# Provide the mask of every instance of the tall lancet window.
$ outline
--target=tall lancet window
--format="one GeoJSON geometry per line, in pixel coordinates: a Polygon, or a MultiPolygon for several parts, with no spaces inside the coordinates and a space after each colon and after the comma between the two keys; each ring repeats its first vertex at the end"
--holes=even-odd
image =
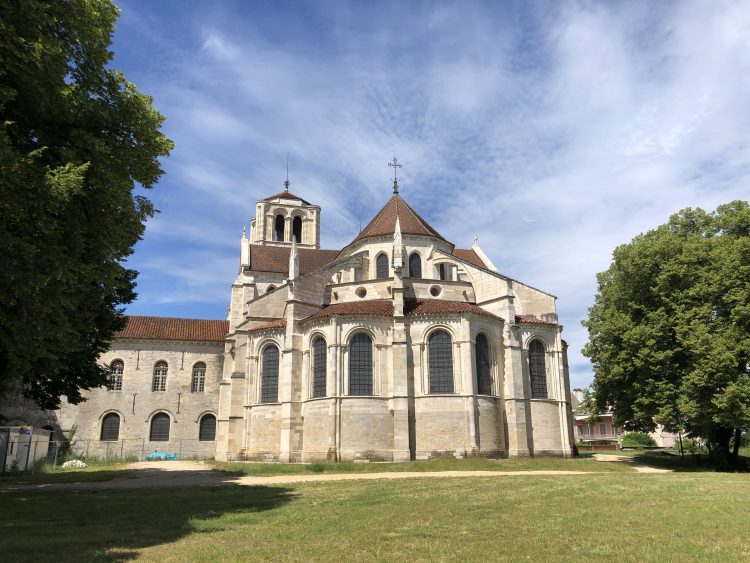
{"type": "Polygon", "coordinates": [[[438,330],[431,334],[428,341],[429,369],[429,393],[454,393],[454,388],[452,346],[452,340],[450,335],[444,330],[438,330]]]}
{"type": "Polygon", "coordinates": [[[547,398],[548,394],[547,387],[545,363],[545,352],[544,345],[538,340],[533,340],[529,346],[529,370],[530,374],[532,398],[547,398]]]}
{"type": "Polygon", "coordinates": [[[326,343],[323,337],[317,336],[313,342],[313,397],[322,397],[326,396],[326,392],[327,352],[326,343]]]}
{"type": "Polygon", "coordinates": [[[285,227],[285,218],[281,215],[277,215],[274,224],[273,241],[284,241],[285,239],[284,235],[285,227]]]}
{"type": "Polygon", "coordinates": [[[294,217],[292,227],[292,233],[297,242],[300,243],[302,242],[302,218],[297,216],[298,217],[294,217]]]}
{"type": "Polygon", "coordinates": [[[486,336],[482,332],[476,336],[475,351],[476,372],[477,380],[477,394],[492,395],[492,386],[491,365],[489,344],[486,336]]]}
{"type": "Polygon", "coordinates": [[[389,276],[389,271],[388,256],[384,253],[382,253],[377,256],[376,261],[376,279],[387,279],[389,276]]]}
{"type": "Polygon", "coordinates": [[[154,392],[161,392],[166,391],[166,382],[167,378],[168,366],[167,362],[163,361],[160,361],[155,364],[153,377],[152,390],[154,392]]]}
{"type": "Polygon", "coordinates": [[[414,278],[421,278],[422,276],[421,257],[417,252],[413,252],[409,258],[409,277],[414,278]]]}
{"type": "Polygon", "coordinates": [[[349,395],[373,395],[373,365],[372,342],[370,336],[364,333],[358,333],[350,340],[349,355],[349,395]]]}
{"type": "Polygon", "coordinates": [[[273,345],[268,345],[263,351],[262,356],[261,395],[260,399],[262,403],[278,402],[279,361],[279,350],[277,346],[273,345]]]}

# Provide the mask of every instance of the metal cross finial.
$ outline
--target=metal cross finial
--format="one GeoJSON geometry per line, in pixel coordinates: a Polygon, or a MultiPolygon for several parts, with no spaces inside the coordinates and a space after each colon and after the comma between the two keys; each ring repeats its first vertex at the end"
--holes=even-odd
{"type": "Polygon", "coordinates": [[[402,168],[402,164],[399,163],[394,155],[393,161],[387,165],[394,168],[394,174],[393,193],[398,194],[397,171],[398,168],[402,168]]]}
{"type": "Polygon", "coordinates": [[[284,184],[285,192],[289,192],[289,183],[290,185],[288,173],[289,171],[289,153],[287,153],[286,166],[286,180],[285,178],[284,184]]]}

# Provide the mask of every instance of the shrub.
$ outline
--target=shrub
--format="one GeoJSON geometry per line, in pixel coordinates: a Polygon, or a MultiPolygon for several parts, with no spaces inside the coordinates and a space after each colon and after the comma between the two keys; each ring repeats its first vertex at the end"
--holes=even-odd
{"type": "Polygon", "coordinates": [[[624,448],[633,448],[642,449],[648,447],[656,447],[656,442],[649,434],[642,432],[630,432],[623,437],[621,446],[624,448]]]}

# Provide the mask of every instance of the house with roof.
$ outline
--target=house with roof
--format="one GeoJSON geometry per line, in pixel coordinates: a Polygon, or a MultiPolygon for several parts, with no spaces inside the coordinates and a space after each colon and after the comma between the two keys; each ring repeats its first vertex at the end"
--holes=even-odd
{"type": "Polygon", "coordinates": [[[102,359],[111,369],[110,388],[90,390],[87,401],[78,406],[66,405],[60,411],[61,425],[76,428],[77,436],[102,448],[129,441],[122,451],[176,450],[190,443],[187,453],[212,454],[218,459],[255,459],[289,461],[366,459],[373,460],[411,460],[446,455],[522,456],[539,455],[571,456],[574,438],[566,354],[554,296],[502,274],[477,244],[463,250],[444,238],[402,198],[395,177],[392,195],[366,227],[341,249],[320,249],[321,209],[286,189],[257,202],[249,233],[242,231],[237,275],[232,284],[227,320],[203,320],[132,317],[102,359]]]}

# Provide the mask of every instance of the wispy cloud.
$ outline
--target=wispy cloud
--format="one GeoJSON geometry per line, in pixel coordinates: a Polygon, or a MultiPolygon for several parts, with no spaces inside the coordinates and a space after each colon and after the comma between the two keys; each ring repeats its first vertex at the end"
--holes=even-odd
{"type": "Polygon", "coordinates": [[[390,195],[388,162],[396,153],[403,164],[402,192],[444,236],[464,247],[475,235],[501,271],[555,294],[570,347],[573,385],[587,384],[591,369],[579,352],[587,337],[580,324],[593,300],[596,273],[608,267],[612,249],[685,207],[709,207],[750,194],[750,48],[750,7],[744,2],[513,3],[393,4],[256,5],[224,3],[189,12],[180,5],[126,2],[116,38],[114,63],[154,98],[167,117],[166,131],[177,142],[173,156],[164,163],[168,174],[152,194],[162,213],[152,222],[130,263],[141,271],[138,312],[223,316],[238,260],[237,245],[241,230],[254,212],[254,200],[280,189],[288,152],[293,190],[322,206],[322,244],[337,248],[349,241],[390,195]]]}

